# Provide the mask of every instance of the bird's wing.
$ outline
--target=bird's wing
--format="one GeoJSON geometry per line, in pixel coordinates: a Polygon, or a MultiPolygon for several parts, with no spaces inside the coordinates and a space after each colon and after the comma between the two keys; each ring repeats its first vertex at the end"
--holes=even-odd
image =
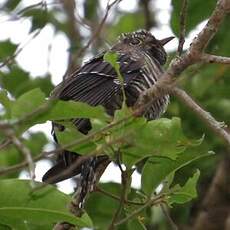
{"type": "MultiPolygon", "coordinates": [[[[103,105],[115,94],[120,92],[121,86],[118,82],[117,74],[115,70],[110,63],[103,60],[103,55],[92,59],[81,67],[76,73],[74,73],[68,78],[56,87],[52,93],[51,97],[58,98],[64,100],[72,100],[85,102],[93,106],[99,105],[103,105]]],[[[139,74],[140,64],[139,66],[137,61],[131,60],[127,55],[123,54],[119,56],[118,61],[120,65],[120,70],[121,74],[124,78],[124,83],[128,84],[129,80],[135,75],[139,74]]]]}

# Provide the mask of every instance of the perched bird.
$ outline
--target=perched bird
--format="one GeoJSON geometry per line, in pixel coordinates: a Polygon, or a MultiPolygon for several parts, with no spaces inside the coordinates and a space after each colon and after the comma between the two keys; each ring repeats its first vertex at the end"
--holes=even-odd
{"type": "MultiPolygon", "coordinates": [[[[74,72],[54,89],[50,97],[65,100],[73,100],[87,103],[92,106],[102,105],[108,114],[113,116],[115,111],[121,108],[123,100],[122,86],[124,89],[127,107],[133,107],[141,93],[156,83],[163,73],[162,66],[165,64],[167,56],[163,46],[174,38],[170,37],[161,40],[157,40],[149,31],[142,30],[135,32],[122,34],[118,39],[117,43],[109,50],[118,53],[118,60],[120,67],[120,72],[123,78],[123,83],[120,82],[116,72],[112,65],[103,59],[105,52],[93,58],[87,62],[80,68],[74,72]]],[[[94,185],[110,162],[108,156],[91,157],[87,157],[68,151],[64,151],[59,155],[57,164],[50,169],[43,177],[43,181],[49,183],[56,183],[60,181],[74,176],[80,174],[79,192],[80,196],[80,202],[82,203],[87,193],[93,190],[94,185]]],[[[144,116],[147,120],[151,120],[159,118],[166,108],[170,97],[166,95],[153,101],[152,105],[144,112],[144,116]]],[[[89,119],[77,118],[72,120],[77,129],[82,133],[86,135],[92,129],[91,124],[89,119]]],[[[53,122],[53,126],[57,128],[61,131],[66,128],[53,122]]],[[[58,142],[54,131],[53,135],[56,142],[58,142]]]]}

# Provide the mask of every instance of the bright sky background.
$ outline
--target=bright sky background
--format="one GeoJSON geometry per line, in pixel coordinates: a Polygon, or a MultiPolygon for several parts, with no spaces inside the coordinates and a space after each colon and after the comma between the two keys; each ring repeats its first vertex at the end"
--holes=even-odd
{"type": "MultiPolygon", "coordinates": [[[[66,70],[69,44],[67,39],[64,33],[59,33],[55,34],[52,25],[47,25],[35,39],[30,40],[29,32],[31,25],[30,19],[10,20],[7,16],[0,13],[0,40],[10,39],[12,43],[26,45],[22,52],[17,56],[16,60],[21,67],[30,73],[32,77],[43,76],[47,73],[51,73],[52,80],[55,85],[62,81],[62,78],[66,70]]],[[[159,27],[152,30],[151,32],[159,39],[173,35],[169,25],[171,7],[170,0],[157,0],[152,2],[154,8],[158,9],[156,17],[159,27]]],[[[111,163],[102,177],[101,181],[105,182],[109,181],[120,182],[120,170],[111,163]]],[[[42,175],[50,168],[50,164],[46,159],[37,163],[36,168],[36,180],[41,180],[42,175]]],[[[119,5],[120,10],[132,12],[138,7],[137,0],[123,0],[119,5]]],[[[50,125],[48,123],[41,125],[37,125],[30,130],[34,131],[41,130],[45,132],[50,139],[52,139],[50,132],[50,125]]],[[[186,40],[184,47],[188,49],[191,40],[204,25],[204,21],[193,31],[189,35],[186,40]]],[[[60,183],[59,189],[68,193],[73,191],[70,180],[65,181],[60,183]]],[[[175,39],[165,46],[166,51],[171,51],[176,49],[178,43],[178,39],[175,39]]],[[[140,175],[134,172],[133,176],[132,187],[140,187],[140,175]]],[[[40,0],[22,0],[23,7],[40,2],[40,0]]],[[[82,6],[82,0],[78,0],[77,10],[79,15],[82,15],[83,11],[82,6]]],[[[101,8],[106,9],[107,0],[100,0],[101,8]]],[[[28,175],[23,171],[20,178],[26,178],[28,175]]],[[[5,2],[4,0],[0,0],[0,5],[5,2]]],[[[54,1],[47,0],[47,3],[54,1]]],[[[108,20],[111,20],[109,16],[108,20]]]]}

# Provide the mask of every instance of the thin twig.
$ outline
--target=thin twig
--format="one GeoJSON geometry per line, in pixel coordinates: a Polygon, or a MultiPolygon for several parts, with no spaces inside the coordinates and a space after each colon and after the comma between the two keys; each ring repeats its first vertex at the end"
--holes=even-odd
{"type": "Polygon", "coordinates": [[[202,56],[200,58],[201,61],[205,63],[214,63],[225,64],[229,65],[230,63],[230,57],[226,57],[213,55],[209,54],[202,54],[202,56]]]}
{"type": "Polygon", "coordinates": [[[182,5],[181,11],[180,14],[180,31],[179,40],[178,51],[177,51],[179,56],[181,56],[181,55],[183,51],[183,47],[185,40],[186,24],[187,10],[188,6],[188,2],[187,0],[183,0],[182,5]]]}

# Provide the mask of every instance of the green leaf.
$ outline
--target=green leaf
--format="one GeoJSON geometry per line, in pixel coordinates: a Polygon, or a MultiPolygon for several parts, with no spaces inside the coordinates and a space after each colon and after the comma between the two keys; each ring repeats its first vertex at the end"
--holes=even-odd
{"type": "Polygon", "coordinates": [[[23,88],[25,83],[29,81],[29,74],[26,72],[17,67],[13,67],[9,73],[1,72],[0,73],[0,77],[2,86],[10,92],[13,96],[17,97],[22,94],[21,89],[22,88],[23,88]]]}
{"type": "Polygon", "coordinates": [[[39,89],[37,88],[38,89],[34,89],[26,93],[21,96],[13,103],[12,110],[12,118],[21,118],[25,116],[26,114],[30,113],[35,110],[46,102],[44,93],[39,89]]]}
{"type": "Polygon", "coordinates": [[[159,156],[149,158],[144,167],[142,173],[141,182],[142,186],[142,190],[148,195],[150,196],[155,190],[159,184],[163,182],[163,181],[167,176],[193,161],[197,160],[197,159],[212,155],[213,154],[212,152],[204,153],[200,153],[198,148],[194,147],[194,148],[189,149],[184,153],[180,155],[178,155],[177,159],[174,160],[169,158],[163,157],[157,157],[159,156]]]}
{"type": "Polygon", "coordinates": [[[9,98],[8,97],[8,92],[6,90],[2,89],[1,91],[0,89],[0,105],[1,103],[4,107],[6,116],[9,118],[10,117],[11,109],[11,102],[9,98]]]}
{"type": "Polygon", "coordinates": [[[31,126],[35,124],[47,122],[45,121],[50,120],[62,120],[76,118],[98,118],[106,120],[108,116],[105,112],[103,106],[98,106],[94,107],[89,105],[85,103],[72,101],[50,100],[46,100],[45,95],[40,89],[34,89],[22,95],[13,103],[12,108],[12,119],[21,119],[23,125],[20,130],[23,131],[31,126]],[[28,114],[33,114],[33,116],[27,117],[28,114]]]}
{"type": "Polygon", "coordinates": [[[185,185],[181,187],[180,185],[176,185],[170,190],[173,192],[172,195],[169,196],[168,201],[168,202],[170,205],[175,203],[182,204],[187,202],[197,197],[196,185],[200,175],[200,171],[198,170],[194,173],[193,177],[189,178],[185,185]]]}
{"type": "Polygon", "coordinates": [[[49,21],[49,14],[47,10],[43,9],[36,9],[34,8],[24,12],[23,15],[24,16],[33,18],[32,19],[32,26],[31,31],[35,31],[34,30],[43,28],[49,21]]]}
{"type": "MultiPolygon", "coordinates": [[[[48,185],[46,187],[33,192],[31,190],[30,181],[14,179],[12,180],[4,180],[0,181],[0,191],[1,195],[0,200],[0,223],[13,227],[16,227],[16,223],[20,223],[22,220],[27,221],[32,224],[44,226],[44,227],[51,226],[56,222],[65,221],[76,225],[82,227],[92,227],[92,223],[86,213],[80,218],[74,216],[70,213],[68,209],[68,205],[71,200],[71,197],[57,190],[55,187],[48,185]]],[[[41,185],[41,183],[36,183],[37,186],[41,185]]]]}
{"type": "Polygon", "coordinates": [[[14,10],[21,1],[22,0],[9,0],[5,3],[4,7],[8,10],[10,11],[14,10]]]}
{"type": "Polygon", "coordinates": [[[2,86],[10,92],[13,96],[17,98],[18,97],[24,93],[35,88],[39,88],[48,96],[53,88],[54,87],[51,81],[51,76],[49,75],[42,77],[38,77],[31,79],[28,72],[26,72],[18,67],[14,65],[11,69],[10,72],[0,72],[0,79],[2,86]]]}
{"type": "Polygon", "coordinates": [[[10,56],[13,55],[16,50],[17,46],[17,45],[12,44],[9,40],[1,42],[0,43],[0,62],[3,61],[10,56]]]}
{"type": "Polygon", "coordinates": [[[59,100],[50,110],[47,114],[44,115],[43,120],[58,120],[74,118],[97,118],[104,119],[108,118],[103,107],[101,106],[91,106],[87,104],[82,102],[70,101],[63,101],[59,100]]]}
{"type": "Polygon", "coordinates": [[[119,147],[123,155],[123,161],[128,167],[132,167],[136,163],[142,159],[151,156],[163,156],[175,159],[187,149],[193,146],[199,145],[203,139],[197,140],[191,140],[184,136],[181,125],[181,122],[179,118],[175,118],[169,119],[163,118],[156,120],[147,122],[144,118],[136,118],[117,127],[115,131],[112,135],[113,138],[123,138],[126,143],[119,147]]]}
{"type": "Polygon", "coordinates": [[[112,65],[115,69],[119,70],[119,64],[117,62],[118,58],[118,54],[114,51],[109,51],[105,53],[103,57],[104,60],[112,65]]]}
{"type": "MultiPolygon", "coordinates": [[[[74,118],[78,117],[85,118],[107,118],[103,107],[101,106],[94,107],[82,102],[68,101],[63,101],[60,100],[52,102],[47,112],[39,117],[41,121],[52,120],[58,120],[74,118]]],[[[45,104],[48,102],[45,98],[45,95],[40,89],[36,88],[24,94],[17,99],[14,104],[12,110],[12,116],[16,118],[22,117],[27,114],[35,110],[40,106],[45,104]]]]}
{"type": "Polygon", "coordinates": [[[121,75],[120,70],[120,66],[118,62],[118,54],[115,52],[113,51],[109,51],[105,53],[103,57],[104,60],[112,65],[116,72],[119,80],[122,84],[123,86],[124,81],[123,77],[121,75]]]}
{"type": "MultiPolygon", "coordinates": [[[[87,212],[91,217],[93,221],[95,227],[97,227],[100,229],[107,229],[110,224],[113,217],[114,213],[117,209],[119,206],[119,202],[107,196],[105,196],[99,193],[92,193],[88,200],[86,200],[86,204],[85,204],[87,212]]],[[[105,184],[100,184],[100,188],[101,188],[112,194],[119,196],[120,190],[120,186],[119,184],[111,183],[103,183],[105,184]]]]}

